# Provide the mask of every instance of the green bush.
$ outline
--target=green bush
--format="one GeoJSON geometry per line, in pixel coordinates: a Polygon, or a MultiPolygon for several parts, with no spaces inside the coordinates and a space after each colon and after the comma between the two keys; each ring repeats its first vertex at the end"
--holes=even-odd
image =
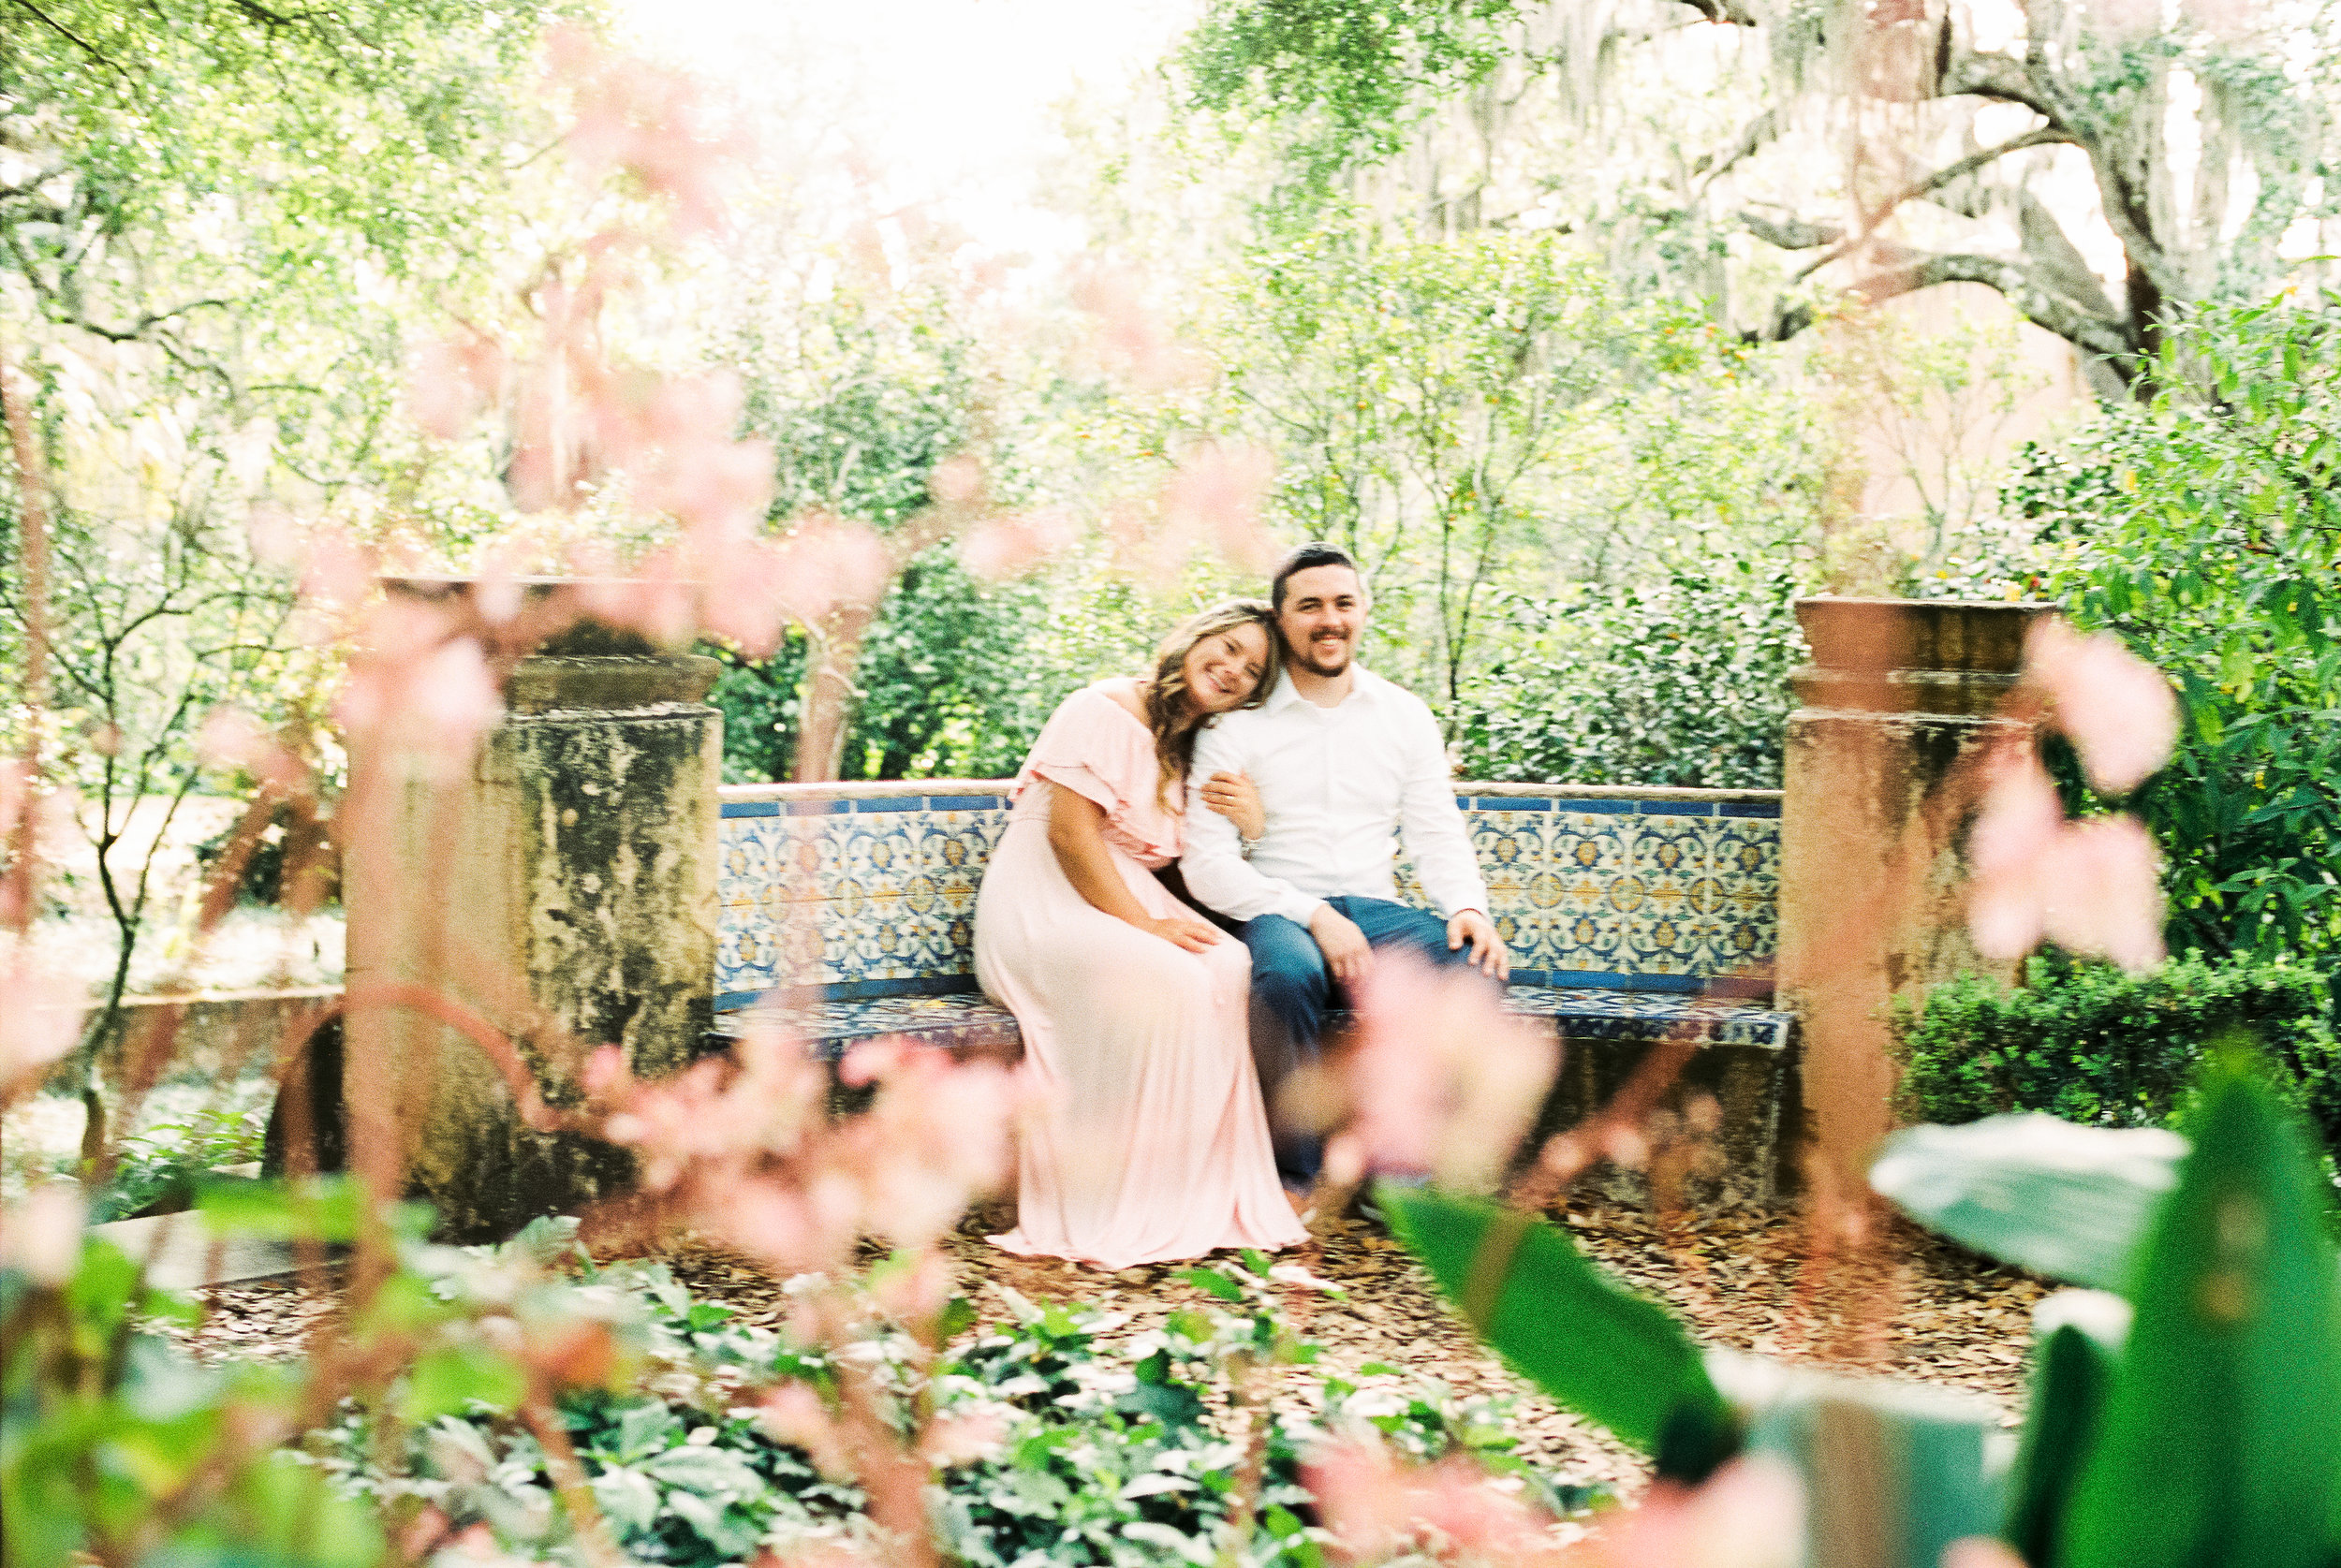
{"type": "Polygon", "coordinates": [[[2122,1127],[2168,1124],[2178,1111],[2212,1044],[2238,1033],[2252,1036],[2283,1070],[2295,1103],[2315,1121],[2329,1145],[2341,1150],[2341,1055],[2332,1032],[2329,990],[2320,973],[2293,963],[2240,960],[2213,964],[2194,951],[2140,977],[2113,967],[2046,957],[2030,960],[2023,986],[2012,990],[1973,975],[1936,988],[1921,1009],[1900,1006],[1892,1021],[1903,1069],[1897,1107],[1911,1121],[1956,1124],[2008,1111],[2042,1111],[2080,1124],[2122,1127]]]}

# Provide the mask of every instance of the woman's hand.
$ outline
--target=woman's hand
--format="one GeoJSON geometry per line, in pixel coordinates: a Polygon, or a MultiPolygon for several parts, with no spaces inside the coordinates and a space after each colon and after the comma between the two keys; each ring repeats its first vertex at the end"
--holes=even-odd
{"type": "Polygon", "coordinates": [[[1243,839],[1254,842],[1263,835],[1266,826],[1266,813],[1256,787],[1245,774],[1222,771],[1212,774],[1202,786],[1201,794],[1206,806],[1233,822],[1243,839]]]}
{"type": "Polygon", "coordinates": [[[1146,919],[1141,928],[1191,953],[1200,953],[1224,940],[1224,933],[1203,921],[1179,916],[1146,919]]]}

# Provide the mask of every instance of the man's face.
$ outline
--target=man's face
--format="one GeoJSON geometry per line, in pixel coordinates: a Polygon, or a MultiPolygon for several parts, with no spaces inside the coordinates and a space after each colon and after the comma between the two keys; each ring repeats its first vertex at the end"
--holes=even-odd
{"type": "Polygon", "coordinates": [[[1356,571],[1345,565],[1330,564],[1303,569],[1287,578],[1285,597],[1278,612],[1278,624],[1293,661],[1310,672],[1322,677],[1337,677],[1347,667],[1366,620],[1367,603],[1356,571]]]}

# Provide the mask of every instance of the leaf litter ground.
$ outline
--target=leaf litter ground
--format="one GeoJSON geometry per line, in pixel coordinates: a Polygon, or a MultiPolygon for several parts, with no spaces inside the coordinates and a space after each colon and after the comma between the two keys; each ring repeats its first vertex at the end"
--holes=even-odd
{"type": "MultiPolygon", "coordinates": [[[[1701,1342],[1848,1370],[1914,1379],[1984,1396],[2014,1425],[2022,1411],[2031,1309],[2052,1286],[1896,1222],[1878,1229],[1867,1247],[1816,1249],[1799,1214],[1741,1209],[1663,1219],[1622,1203],[1581,1202],[1554,1215],[1591,1257],[1686,1320],[1701,1342]]],[[[1634,1452],[1545,1399],[1479,1345],[1404,1248],[1365,1221],[1318,1218],[1309,1247],[1287,1256],[1345,1292],[1336,1297],[1297,1284],[1278,1287],[1298,1329],[1324,1347],[1322,1369],[1349,1375],[1377,1362],[1442,1382],[1458,1396],[1494,1395],[1511,1401],[1521,1455],[1568,1479],[1607,1483],[1624,1495],[1639,1491],[1648,1469],[1634,1452]]],[[[1178,1307],[1214,1304],[1170,1264],[1112,1272],[1003,1253],[982,1238],[1011,1222],[1000,1206],[973,1214],[948,1244],[960,1287],[992,1321],[1009,1311],[1001,1286],[1034,1302],[1093,1302],[1126,1319],[1103,1344],[1148,1329],[1178,1307]]],[[[302,1355],[309,1334],[336,1309],[335,1294],[276,1282],[212,1289],[208,1320],[184,1340],[200,1357],[284,1359],[302,1355]]],[[[778,1327],[789,1312],[778,1282],[734,1254],[685,1241],[661,1253],[685,1285],[751,1323],[778,1327]]]]}

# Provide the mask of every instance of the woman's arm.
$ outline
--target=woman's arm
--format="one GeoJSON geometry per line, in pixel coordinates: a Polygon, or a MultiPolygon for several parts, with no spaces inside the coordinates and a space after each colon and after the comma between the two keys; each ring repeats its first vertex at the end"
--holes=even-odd
{"type": "Polygon", "coordinates": [[[1158,919],[1147,914],[1114,866],[1103,832],[1106,816],[1102,808],[1076,792],[1050,783],[1048,840],[1062,870],[1082,897],[1098,910],[1191,951],[1200,951],[1222,939],[1220,932],[1203,922],[1177,917],[1158,919]]]}

